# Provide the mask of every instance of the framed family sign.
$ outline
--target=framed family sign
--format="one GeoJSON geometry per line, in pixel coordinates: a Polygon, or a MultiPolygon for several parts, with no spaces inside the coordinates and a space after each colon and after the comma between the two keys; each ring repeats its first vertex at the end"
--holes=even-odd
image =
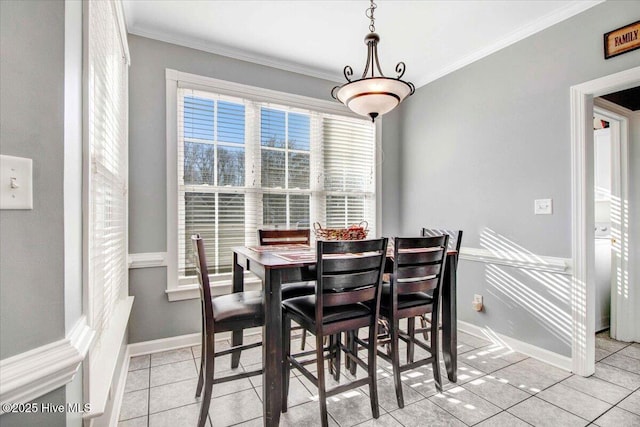
{"type": "Polygon", "coordinates": [[[605,60],[634,50],[640,48],[640,20],[604,34],[604,54],[605,60]]]}

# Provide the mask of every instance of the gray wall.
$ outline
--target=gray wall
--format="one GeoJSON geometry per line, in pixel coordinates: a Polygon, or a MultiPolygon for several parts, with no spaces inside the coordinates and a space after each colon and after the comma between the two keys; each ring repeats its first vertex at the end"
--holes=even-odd
{"type": "MultiPolygon", "coordinates": [[[[608,60],[603,59],[602,36],[606,32],[632,22],[640,13],[640,2],[609,1],[482,59],[421,88],[402,105],[401,194],[401,232],[413,233],[423,226],[443,226],[464,229],[463,247],[504,249],[515,248],[546,256],[571,258],[570,116],[569,87],[574,85],[640,65],[640,50],[608,60]],[[533,215],[533,200],[540,198],[553,198],[553,215],[533,215]]],[[[459,268],[458,306],[460,319],[564,355],[570,356],[570,344],[565,338],[565,324],[569,311],[569,282],[566,276],[533,273],[472,262],[462,261],[459,268]],[[484,294],[486,311],[479,314],[471,310],[471,298],[474,293],[484,294]]]]}
{"type": "Polygon", "coordinates": [[[64,319],[63,186],[63,96],[64,70],[64,5],[63,1],[40,1],[34,2],[2,1],[0,13],[1,41],[0,84],[2,91],[0,102],[0,154],[33,158],[33,210],[0,210],[0,307],[2,319],[0,323],[0,358],[5,358],[65,337],[64,319]]]}
{"type": "MultiPolygon", "coordinates": [[[[33,159],[33,210],[0,211],[0,358],[6,358],[63,338],[65,334],[64,299],[63,174],[64,54],[64,1],[1,1],[0,6],[0,85],[2,92],[0,99],[0,153],[33,159]]],[[[65,425],[65,414],[9,415],[0,417],[3,426],[65,425]]],[[[60,388],[37,400],[42,402],[65,403],[65,390],[60,388]]]]}
{"type": "MultiPolygon", "coordinates": [[[[254,64],[129,34],[129,44],[132,61],[130,72],[130,184],[129,253],[163,252],[167,251],[166,234],[166,119],[165,69],[169,68],[181,71],[224,80],[321,99],[330,100],[330,90],[337,83],[254,64]]],[[[130,323],[129,339],[131,343],[197,332],[200,330],[200,308],[197,300],[168,302],[166,293],[166,268],[149,268],[130,271],[130,294],[136,296],[130,323]]],[[[397,157],[393,153],[399,143],[398,133],[394,130],[400,124],[397,117],[383,123],[383,133],[393,135],[392,143],[388,150],[390,159],[383,163],[383,176],[391,175],[396,183],[400,179],[397,170],[397,157]]],[[[389,209],[385,207],[383,211],[383,224],[385,214],[396,216],[396,208],[389,209]]],[[[388,187],[389,194],[397,194],[397,185],[388,187]]]]}

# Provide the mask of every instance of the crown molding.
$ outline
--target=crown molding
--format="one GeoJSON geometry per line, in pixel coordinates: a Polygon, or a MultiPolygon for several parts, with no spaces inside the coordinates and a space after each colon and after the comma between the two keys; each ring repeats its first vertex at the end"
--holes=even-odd
{"type": "Polygon", "coordinates": [[[172,36],[167,34],[151,30],[147,30],[139,28],[129,28],[129,34],[135,35],[152,39],[189,48],[195,49],[243,61],[287,71],[335,82],[341,81],[342,77],[341,73],[333,73],[289,61],[284,60],[222,45],[211,42],[205,42],[172,36]]]}
{"type": "Polygon", "coordinates": [[[591,0],[589,1],[575,1],[549,14],[544,16],[525,26],[513,32],[491,45],[459,60],[446,67],[442,68],[415,81],[416,89],[444,76],[505,48],[541,31],[589,9],[607,0],[591,0]]]}

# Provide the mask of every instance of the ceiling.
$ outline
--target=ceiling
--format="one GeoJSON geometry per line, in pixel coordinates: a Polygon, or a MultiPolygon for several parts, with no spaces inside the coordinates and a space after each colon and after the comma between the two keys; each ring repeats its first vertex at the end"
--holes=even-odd
{"type": "Polygon", "coordinates": [[[640,87],[636,87],[602,96],[602,98],[619,105],[624,107],[632,111],[636,111],[640,110],[640,87]]]}
{"type": "MultiPolygon", "coordinates": [[[[364,37],[368,32],[369,21],[364,14],[370,3],[365,0],[338,0],[328,1],[294,0],[264,1],[236,0],[230,1],[178,0],[123,0],[126,25],[130,33],[338,82],[343,81],[342,71],[345,65],[351,65],[357,78],[362,73],[366,57],[364,37]]],[[[381,38],[379,49],[380,64],[385,75],[393,78],[396,64],[401,61],[406,63],[405,79],[411,81],[418,87],[598,4],[602,1],[553,1],[539,0],[501,1],[483,0],[451,1],[425,1],[377,0],[375,29],[381,38]]]]}

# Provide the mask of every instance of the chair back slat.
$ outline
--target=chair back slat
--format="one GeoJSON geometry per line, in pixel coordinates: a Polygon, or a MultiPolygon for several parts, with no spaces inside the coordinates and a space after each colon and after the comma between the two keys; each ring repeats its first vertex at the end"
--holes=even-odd
{"type": "Polygon", "coordinates": [[[433,228],[422,228],[421,236],[427,237],[431,237],[443,235],[449,235],[448,248],[450,250],[454,250],[459,252],[461,246],[463,231],[461,230],[453,230],[433,228]]]}
{"type": "Polygon", "coordinates": [[[347,292],[324,293],[323,298],[323,304],[325,307],[354,304],[374,300],[376,295],[377,289],[374,285],[369,287],[362,288],[347,292]]]}
{"type": "Polygon", "coordinates": [[[274,230],[259,229],[258,234],[259,244],[263,246],[271,245],[294,244],[302,244],[309,245],[310,241],[310,229],[272,229],[274,230]]]}
{"type": "Polygon", "coordinates": [[[360,270],[371,270],[376,268],[379,263],[379,254],[377,257],[374,252],[371,257],[365,254],[361,255],[352,255],[336,258],[325,258],[323,261],[323,270],[324,274],[337,273],[360,270]]]}
{"type": "Polygon", "coordinates": [[[375,270],[365,271],[324,276],[323,281],[323,287],[325,291],[334,291],[348,290],[358,288],[376,286],[378,278],[378,272],[375,270]]]}
{"type": "Polygon", "coordinates": [[[407,282],[402,282],[396,281],[395,285],[398,290],[398,294],[407,294],[421,292],[431,293],[437,286],[439,282],[439,278],[437,276],[432,278],[423,280],[407,282]]]}
{"type": "Polygon", "coordinates": [[[323,246],[323,254],[359,254],[369,252],[379,252],[380,239],[373,239],[371,240],[354,240],[346,241],[348,240],[336,241],[322,241],[328,244],[323,246]]]}
{"type": "Polygon", "coordinates": [[[446,252],[449,236],[444,234],[433,237],[407,238],[396,238],[394,242],[394,255],[393,288],[397,294],[408,294],[418,292],[425,292],[434,293],[434,297],[438,297],[438,291],[444,275],[446,252]]]}
{"type": "Polygon", "coordinates": [[[322,317],[322,310],[326,307],[366,302],[378,304],[382,274],[386,257],[386,248],[388,240],[385,238],[381,239],[352,241],[317,241],[317,277],[316,298],[318,315],[322,317]]]}
{"type": "Polygon", "coordinates": [[[403,252],[399,251],[397,260],[399,265],[407,265],[424,263],[433,262],[439,262],[439,261],[443,255],[442,250],[438,247],[434,248],[430,248],[425,250],[417,251],[412,251],[409,249],[403,249],[410,252],[403,252]]]}
{"type": "Polygon", "coordinates": [[[439,275],[441,270],[443,266],[441,262],[442,258],[438,262],[434,264],[429,264],[406,266],[399,266],[395,275],[396,279],[414,279],[435,276],[439,275]]]}

